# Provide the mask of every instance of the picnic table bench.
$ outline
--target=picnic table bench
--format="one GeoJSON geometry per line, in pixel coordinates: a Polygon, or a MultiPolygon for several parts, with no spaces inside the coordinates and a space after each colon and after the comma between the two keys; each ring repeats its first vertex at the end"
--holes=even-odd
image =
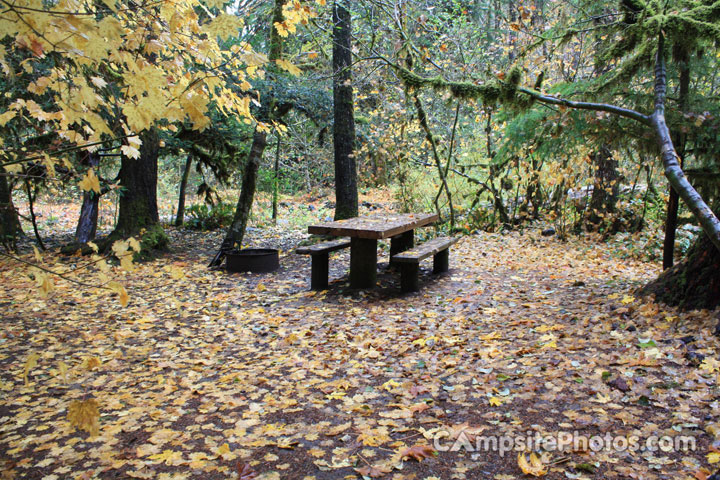
{"type": "Polygon", "coordinates": [[[300,247],[296,248],[296,253],[311,255],[311,288],[314,290],[322,290],[328,288],[329,266],[329,253],[346,248],[350,247],[351,243],[350,239],[340,238],[342,239],[333,240],[312,245],[300,247]]]}
{"type": "Polygon", "coordinates": [[[449,267],[449,247],[458,241],[458,238],[446,237],[438,237],[413,248],[397,254],[392,257],[393,261],[401,264],[401,290],[404,292],[414,292],[419,290],[419,265],[421,261],[433,255],[433,273],[437,274],[448,271],[449,267]]]}

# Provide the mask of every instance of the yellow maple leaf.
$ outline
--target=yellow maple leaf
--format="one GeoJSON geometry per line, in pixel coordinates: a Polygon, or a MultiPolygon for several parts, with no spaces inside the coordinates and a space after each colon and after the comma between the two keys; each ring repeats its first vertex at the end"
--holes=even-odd
{"type": "Polygon", "coordinates": [[[85,400],[75,400],[69,404],[67,418],[72,426],[89,433],[91,437],[99,435],[99,417],[100,419],[99,403],[93,398],[85,400]]]}
{"type": "Polygon", "coordinates": [[[298,75],[302,73],[302,70],[297,67],[291,63],[285,60],[281,59],[277,59],[276,62],[279,67],[293,75],[298,75]]]}
{"type": "Polygon", "coordinates": [[[46,298],[54,289],[54,284],[50,275],[47,273],[38,269],[34,269],[33,273],[36,284],[39,288],[41,298],[46,298]]]}
{"type": "Polygon", "coordinates": [[[95,173],[91,167],[88,171],[83,179],[78,184],[80,188],[84,191],[93,191],[100,195],[101,191],[99,180],[95,173]]]}
{"type": "Polygon", "coordinates": [[[500,398],[493,396],[489,398],[489,404],[492,406],[501,406],[503,402],[502,401],[500,398]]]}
{"type": "Polygon", "coordinates": [[[228,443],[224,443],[217,449],[216,454],[218,457],[223,455],[226,454],[230,453],[230,448],[228,443]]]}
{"type": "Polygon", "coordinates": [[[7,123],[10,120],[16,116],[17,116],[18,112],[15,110],[8,110],[0,115],[0,127],[4,127],[7,123]]]}
{"type": "Polygon", "coordinates": [[[711,452],[707,454],[707,457],[708,463],[713,464],[720,463],[720,453],[718,452],[711,452]]]}
{"type": "Polygon", "coordinates": [[[37,362],[39,358],[39,354],[35,353],[31,353],[28,357],[25,364],[24,368],[23,377],[25,385],[29,385],[29,374],[31,370],[37,366],[37,362]]]}
{"type": "Polygon", "coordinates": [[[704,359],[699,368],[709,373],[713,373],[717,371],[720,372],[720,361],[712,357],[708,357],[704,359]]]}
{"type": "Polygon", "coordinates": [[[244,22],[242,18],[237,16],[223,13],[212,20],[209,24],[205,25],[205,30],[214,37],[219,37],[223,40],[226,40],[231,37],[237,36],[240,29],[244,26],[244,22]]]}
{"type": "Polygon", "coordinates": [[[138,253],[141,251],[141,244],[138,240],[133,237],[131,237],[127,239],[127,240],[129,248],[138,253]]]}
{"type": "Polygon", "coordinates": [[[68,367],[66,363],[62,361],[58,361],[58,370],[62,378],[64,383],[68,384],[68,371],[69,371],[68,367]]]}
{"type": "Polygon", "coordinates": [[[276,30],[281,37],[288,37],[289,33],[289,31],[286,27],[284,22],[275,22],[274,25],[276,29],[276,30]]]}
{"type": "Polygon", "coordinates": [[[102,362],[98,357],[92,356],[94,357],[86,357],[84,361],[82,366],[85,370],[90,371],[101,366],[102,362]]]}
{"type": "Polygon", "coordinates": [[[121,152],[127,157],[133,159],[139,159],[141,154],[140,153],[139,149],[129,145],[122,145],[121,148],[121,152]]]}
{"type": "Polygon", "coordinates": [[[524,474],[538,477],[546,475],[548,471],[546,466],[542,462],[538,456],[534,453],[531,453],[528,461],[523,453],[518,453],[518,465],[521,470],[524,474]]]}
{"type": "Polygon", "coordinates": [[[635,297],[631,296],[625,295],[621,301],[622,304],[625,305],[632,303],[635,301],[635,297]]]}
{"type": "Polygon", "coordinates": [[[107,285],[109,289],[118,294],[121,306],[126,307],[129,302],[129,296],[126,290],[120,283],[114,281],[110,281],[107,285]]]}
{"type": "Polygon", "coordinates": [[[182,461],[182,452],[166,449],[161,453],[149,456],[148,459],[155,460],[159,462],[163,462],[167,465],[172,465],[177,462],[182,461]]]}

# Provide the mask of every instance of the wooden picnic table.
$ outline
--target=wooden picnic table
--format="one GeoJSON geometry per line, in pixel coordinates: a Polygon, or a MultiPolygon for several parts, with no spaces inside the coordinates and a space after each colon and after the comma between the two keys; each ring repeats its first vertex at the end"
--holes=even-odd
{"type": "Polygon", "coordinates": [[[414,247],[414,229],[431,224],[438,220],[438,214],[416,213],[408,214],[375,214],[308,226],[309,234],[328,235],[342,237],[350,237],[351,243],[350,282],[351,288],[372,288],[376,285],[377,275],[377,240],[391,238],[390,256],[414,247]]]}

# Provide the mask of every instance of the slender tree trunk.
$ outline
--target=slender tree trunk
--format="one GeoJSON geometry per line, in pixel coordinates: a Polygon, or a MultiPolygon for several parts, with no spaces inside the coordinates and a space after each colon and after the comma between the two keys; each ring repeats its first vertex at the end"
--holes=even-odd
{"type": "Polygon", "coordinates": [[[418,115],[418,121],[423,129],[427,141],[429,142],[440,181],[440,187],[438,193],[434,198],[434,203],[440,222],[444,222],[442,212],[439,203],[439,198],[444,188],[448,199],[451,218],[451,225],[454,225],[454,208],[452,202],[452,196],[446,181],[446,177],[445,172],[442,166],[437,144],[430,129],[426,114],[421,101],[417,92],[413,92],[414,101],[418,115]]]}
{"type": "Polygon", "coordinates": [[[143,249],[163,248],[167,245],[168,239],[159,223],[159,219],[157,203],[157,182],[159,147],[159,138],[156,130],[152,128],[140,134],[142,142],[140,149],[140,158],[136,159],[122,157],[119,177],[122,190],[120,195],[118,220],[115,228],[108,238],[106,244],[102,246],[107,249],[114,240],[127,238],[133,236],[140,236],[143,249]]]}
{"type": "Polygon", "coordinates": [[[24,183],[28,200],[28,206],[29,212],[34,234],[38,244],[42,250],[46,250],[45,246],[39,233],[37,222],[37,218],[34,209],[34,204],[37,197],[38,192],[38,188],[31,189],[30,182],[28,178],[24,178],[24,183]]]}
{"type": "MultiPolygon", "coordinates": [[[[241,189],[232,223],[226,234],[219,250],[210,263],[209,267],[216,267],[221,265],[227,252],[234,248],[241,248],[255,195],[257,174],[264,151],[267,145],[267,133],[262,129],[256,127],[253,136],[253,140],[243,174],[241,189]]],[[[271,26],[269,56],[271,67],[274,62],[282,58],[282,40],[275,27],[271,26]]],[[[276,0],[273,12],[272,25],[283,21],[283,8],[288,0],[276,0]]],[[[264,121],[273,121],[275,101],[272,96],[266,99],[267,107],[264,121]]]]}
{"type": "Polygon", "coordinates": [[[281,138],[278,132],[277,138],[277,142],[275,159],[274,166],[273,187],[272,210],[272,219],[274,224],[277,224],[278,206],[279,186],[280,154],[281,138]]]}
{"type": "Polygon", "coordinates": [[[186,195],[186,190],[192,163],[192,154],[188,154],[185,165],[180,185],[177,209],[175,223],[175,227],[181,227],[184,223],[184,215],[186,195]]]}
{"type": "MultiPolygon", "coordinates": [[[[679,207],[679,196],[676,190],[670,185],[665,228],[665,236],[663,250],[663,269],[665,270],[672,267],[674,262],[674,254],[676,233],[679,207]]],[[[689,56],[687,50],[681,46],[676,55],[676,60],[680,68],[679,106],[681,113],[686,113],[689,106],[690,70],[689,65],[689,56]]],[[[676,149],[680,158],[680,167],[684,168],[685,149],[687,138],[687,134],[681,131],[676,131],[674,134],[676,149]]]]}
{"type": "Polygon", "coordinates": [[[6,250],[11,251],[16,250],[17,238],[23,234],[17,211],[13,203],[11,187],[4,169],[0,165],[0,241],[6,250]]]}
{"type": "MultiPolygon", "coordinates": [[[[96,236],[99,211],[99,203],[100,195],[92,190],[83,193],[83,201],[75,234],[75,242],[82,244],[87,243],[94,240],[96,236]]],[[[95,170],[99,165],[100,157],[97,152],[88,152],[88,165],[95,170]]]]}
{"type": "Polygon", "coordinates": [[[335,181],[336,201],[335,216],[336,220],[354,217],[358,215],[357,169],[354,149],[355,139],[355,132],[353,98],[350,67],[352,62],[351,41],[351,16],[345,0],[335,0],[333,7],[333,69],[334,73],[333,82],[334,116],[333,126],[335,181]]]}
{"type": "MultiPolygon", "coordinates": [[[[243,173],[241,188],[241,192],[237,203],[233,221],[226,235],[221,248],[221,252],[226,252],[235,248],[241,248],[255,195],[257,174],[262,156],[267,144],[267,134],[259,129],[256,129],[253,136],[253,141],[243,173]]],[[[218,254],[211,264],[211,266],[219,265],[222,261],[223,254],[218,254]]]]}

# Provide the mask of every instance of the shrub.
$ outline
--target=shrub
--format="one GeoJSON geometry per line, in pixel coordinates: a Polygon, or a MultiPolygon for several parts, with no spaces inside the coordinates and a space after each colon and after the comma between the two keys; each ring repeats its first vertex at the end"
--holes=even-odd
{"type": "Polygon", "coordinates": [[[194,230],[209,231],[229,226],[232,221],[234,213],[234,207],[231,203],[221,202],[211,206],[204,204],[197,204],[190,206],[187,210],[188,219],[185,223],[186,227],[194,230]]]}

